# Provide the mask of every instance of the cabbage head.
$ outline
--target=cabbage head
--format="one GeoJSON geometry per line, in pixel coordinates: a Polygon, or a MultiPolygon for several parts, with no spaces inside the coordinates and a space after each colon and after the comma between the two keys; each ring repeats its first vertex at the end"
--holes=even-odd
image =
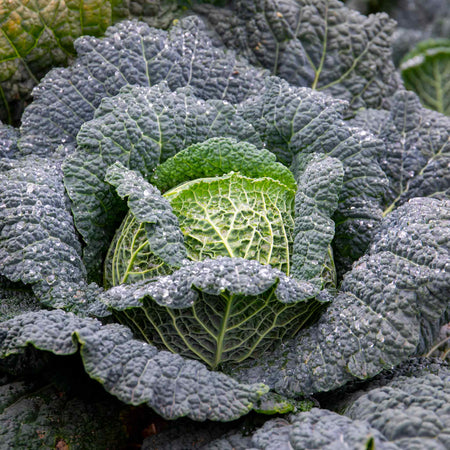
{"type": "MultiPolygon", "coordinates": [[[[312,208],[307,186],[298,187],[292,171],[277,161],[272,153],[247,142],[239,142],[230,138],[214,138],[190,146],[158,165],[147,181],[142,175],[116,163],[107,170],[106,181],[115,186],[120,197],[128,197],[129,210],[117,231],[107,254],[104,275],[105,288],[117,288],[117,300],[108,301],[118,319],[126,324],[147,341],[188,357],[199,359],[214,367],[255,357],[279,342],[286,336],[292,336],[316,318],[327,302],[315,298],[323,284],[332,284],[335,277],[330,244],[334,229],[328,221],[329,237],[318,244],[313,241],[304,245],[312,226],[316,226],[317,208],[312,208]]],[[[314,166],[322,167],[322,177],[304,170],[303,174],[312,184],[333,180],[332,190],[342,183],[342,164],[332,158],[322,158],[320,164],[312,160],[309,170],[314,166]]]]}

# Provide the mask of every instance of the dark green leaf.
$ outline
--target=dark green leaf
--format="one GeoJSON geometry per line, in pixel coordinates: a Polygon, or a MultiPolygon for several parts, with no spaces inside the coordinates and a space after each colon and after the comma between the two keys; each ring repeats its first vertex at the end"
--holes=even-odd
{"type": "Polygon", "coordinates": [[[128,328],[114,324],[103,326],[97,320],[80,318],[70,313],[57,310],[24,314],[0,324],[0,358],[19,353],[30,343],[39,349],[52,352],[59,355],[67,355],[76,353],[79,346],[85,369],[90,377],[102,383],[106,390],[126,403],[134,405],[146,403],[162,416],[172,419],[184,416],[200,421],[208,419],[222,421],[233,420],[250,411],[259,397],[267,391],[267,387],[260,383],[251,385],[241,384],[221,373],[210,372],[199,361],[191,361],[165,351],[159,352],[155,347],[134,339],[128,328]]]}
{"type": "Polygon", "coordinates": [[[413,377],[403,376],[397,377],[386,386],[372,390],[358,398],[344,414],[353,419],[365,420],[373,427],[379,430],[387,439],[403,449],[423,448],[437,450],[446,450],[450,443],[450,414],[448,406],[450,402],[450,370],[442,371],[439,375],[427,374],[413,377]]]}
{"type": "Polygon", "coordinates": [[[327,283],[334,287],[336,286],[336,278],[333,263],[333,258],[329,256],[331,242],[334,236],[334,223],[331,218],[338,205],[339,194],[342,187],[343,175],[343,165],[337,158],[318,156],[311,161],[299,175],[298,180],[298,188],[295,200],[294,239],[292,257],[292,276],[301,280],[307,280],[322,286],[327,283]],[[324,266],[330,262],[332,266],[328,274],[324,266]]]}
{"type": "Polygon", "coordinates": [[[293,85],[310,87],[349,101],[351,109],[356,110],[362,107],[381,108],[401,83],[392,62],[390,44],[395,22],[383,13],[366,17],[355,11],[344,6],[342,2],[335,0],[236,0],[228,3],[224,9],[202,6],[196,8],[208,21],[226,46],[246,56],[253,64],[263,66],[293,85]]]}
{"type": "Polygon", "coordinates": [[[226,52],[213,45],[201,20],[195,17],[189,17],[178,21],[168,32],[151,28],[143,22],[124,21],[108,29],[103,39],[84,36],[75,42],[78,57],[72,66],[66,69],[55,69],[49,72],[33,93],[34,100],[25,111],[22,120],[20,148],[24,153],[51,154],[59,144],[74,142],[81,125],[94,117],[94,112],[104,97],[114,96],[127,84],[148,87],[166,80],[171,90],[190,85],[195,95],[203,99],[222,99],[237,103],[261,90],[265,72],[254,68],[231,52],[226,52]]]}
{"type": "Polygon", "coordinates": [[[422,353],[432,346],[439,331],[441,319],[447,309],[450,292],[449,266],[450,262],[450,202],[424,198],[413,200],[391,213],[382,223],[367,254],[354,264],[353,269],[345,276],[340,292],[316,324],[300,332],[296,338],[285,341],[283,346],[245,370],[240,369],[234,373],[246,380],[263,379],[279,392],[286,395],[305,394],[334,389],[355,378],[365,379],[379,373],[382,369],[396,365],[416,353],[422,353]]]}
{"type": "Polygon", "coordinates": [[[394,96],[392,111],[388,113],[375,112],[371,110],[361,112],[352,123],[358,126],[367,126],[385,142],[385,149],[380,155],[380,164],[387,176],[389,181],[388,188],[384,196],[384,216],[401,204],[415,197],[430,197],[442,199],[449,199],[450,183],[450,173],[449,169],[450,159],[450,118],[422,107],[417,96],[413,92],[401,91],[394,96]]]}
{"type": "Polygon", "coordinates": [[[328,450],[336,449],[349,450],[370,450],[374,448],[382,450],[400,450],[397,446],[388,442],[383,435],[366,421],[358,420],[353,420],[330,411],[314,408],[310,411],[290,416],[286,419],[277,419],[266,422],[263,427],[253,434],[252,443],[256,449],[288,448],[296,450],[304,450],[314,448],[328,450]]]}

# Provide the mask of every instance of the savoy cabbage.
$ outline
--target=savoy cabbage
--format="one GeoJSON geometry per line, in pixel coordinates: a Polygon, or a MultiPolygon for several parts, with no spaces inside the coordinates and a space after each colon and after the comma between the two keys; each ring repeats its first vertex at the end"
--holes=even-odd
{"type": "MultiPolygon", "coordinates": [[[[390,38],[395,24],[385,13],[366,17],[335,0],[238,0],[230,2],[186,2],[182,7],[156,1],[150,17],[175,19],[160,23],[126,20],[107,28],[103,39],[85,35],[74,42],[78,57],[66,68],[53,68],[34,89],[32,103],[25,109],[20,130],[4,124],[0,129],[0,413],[0,437],[13,449],[35,434],[30,449],[45,445],[103,445],[102,436],[81,443],[66,422],[51,419],[58,409],[73,407],[89,420],[79,425],[91,435],[123,422],[124,408],[146,404],[166,420],[232,421],[250,413],[288,414],[263,423],[258,418],[247,436],[241,436],[241,424],[213,428],[205,448],[333,447],[339,438],[343,448],[410,448],[431,443],[445,449],[449,426],[445,408],[448,367],[431,374],[425,369],[365,393],[347,405],[344,415],[298,401],[366,380],[431,350],[448,315],[450,283],[449,117],[424,108],[416,95],[405,90],[390,58],[390,38]],[[68,359],[117,398],[107,410],[108,394],[99,395],[92,381],[92,401],[55,367],[68,359]],[[415,434],[409,431],[417,417],[426,417],[430,426],[415,434]],[[67,392],[57,400],[57,389],[67,392]],[[29,427],[15,426],[23,419],[29,427]]],[[[145,12],[144,2],[123,2],[129,11],[145,12]]],[[[203,428],[186,421],[191,436],[204,436],[203,428]]],[[[124,443],[124,429],[117,425],[111,438],[124,443]]],[[[184,442],[181,428],[176,439],[184,442]]]]}

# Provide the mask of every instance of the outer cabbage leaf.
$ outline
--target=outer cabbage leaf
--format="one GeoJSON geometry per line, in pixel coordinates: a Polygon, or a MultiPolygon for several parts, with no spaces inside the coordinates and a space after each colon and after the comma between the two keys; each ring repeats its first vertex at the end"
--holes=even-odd
{"type": "Polygon", "coordinates": [[[9,122],[18,120],[32,88],[51,67],[65,65],[71,61],[74,54],[73,41],[82,35],[87,34],[100,36],[113,21],[127,13],[127,9],[123,4],[128,2],[120,0],[91,0],[87,1],[75,0],[64,1],[58,0],[32,0],[28,1],[10,0],[2,3],[0,11],[0,71],[2,75],[0,79],[0,96],[2,100],[0,118],[9,122]]]}
{"type": "Polygon", "coordinates": [[[94,112],[104,97],[115,96],[124,85],[150,86],[166,80],[171,90],[190,85],[195,95],[204,99],[223,99],[235,103],[260,90],[265,72],[252,67],[247,63],[238,59],[233,52],[226,52],[214,46],[207,34],[203,23],[195,16],[178,21],[168,32],[151,28],[144,23],[125,21],[108,28],[103,39],[83,37],[74,42],[78,57],[72,66],[66,69],[55,69],[48,73],[37,88],[33,91],[34,101],[25,111],[22,120],[20,148],[25,153],[49,154],[61,143],[74,142],[81,125],[94,117],[94,112]]]}
{"type": "Polygon", "coordinates": [[[361,419],[369,422],[371,426],[379,430],[388,439],[403,449],[411,449],[424,448],[436,450],[446,450],[450,444],[450,372],[447,368],[438,375],[430,374],[414,377],[403,376],[397,377],[386,386],[372,390],[358,398],[345,412],[348,417],[361,419]]]}
{"type": "Polygon", "coordinates": [[[353,420],[330,411],[315,408],[310,411],[290,416],[288,419],[276,419],[269,421],[260,429],[255,432],[252,437],[253,448],[257,449],[272,450],[287,448],[295,450],[305,450],[314,448],[330,450],[339,448],[344,450],[364,449],[397,450],[401,448],[391,443],[375,428],[365,421],[359,420],[353,420]]]}
{"type": "Polygon", "coordinates": [[[242,430],[238,430],[238,432],[232,432],[228,433],[224,436],[213,441],[203,446],[199,447],[202,450],[250,450],[254,449],[252,442],[251,436],[247,435],[247,431],[244,427],[242,430]]]}
{"type": "Polygon", "coordinates": [[[349,101],[350,107],[354,110],[363,107],[379,108],[385,106],[400,83],[391,59],[390,42],[395,23],[385,14],[379,14],[366,17],[355,11],[347,8],[338,0],[284,0],[234,0],[224,8],[202,6],[193,8],[203,14],[227,47],[234,49],[243,54],[254,64],[259,64],[294,85],[310,87],[349,101]]]}
{"type": "Polygon", "coordinates": [[[111,247],[113,254],[107,257],[105,272],[107,284],[113,286],[124,283],[131,274],[134,280],[137,276],[142,276],[141,272],[135,273],[134,266],[141,266],[144,272],[148,271],[148,264],[140,259],[140,252],[149,253],[165,264],[175,268],[179,267],[187,256],[183,235],[179,226],[178,218],[174,213],[168,200],[162,196],[159,190],[144,180],[140,174],[127,169],[121,163],[116,163],[108,168],[105,180],[116,188],[118,195],[122,198],[128,197],[128,207],[136,223],[144,232],[142,238],[138,242],[139,248],[134,252],[126,238],[128,233],[123,232],[122,228],[118,229],[117,237],[113,241],[111,247]]]}
{"type": "Polygon", "coordinates": [[[251,141],[262,146],[259,137],[251,125],[238,116],[234,107],[228,103],[220,100],[202,100],[193,95],[193,89],[180,89],[172,93],[166,82],[150,88],[125,87],[117,97],[104,99],[97,111],[95,119],[85,124],[81,129],[77,139],[79,146],[77,152],[66,161],[64,168],[66,188],[73,204],[72,208],[77,228],[87,245],[84,251],[84,260],[90,275],[95,277],[99,264],[125,212],[110,186],[104,180],[107,167],[117,161],[130,168],[140,172],[148,178],[157,165],[191,144],[204,141],[212,137],[224,135],[242,140],[251,141]]]}
{"type": "Polygon", "coordinates": [[[425,198],[413,200],[391,213],[382,223],[367,254],[354,264],[352,271],[345,276],[340,292],[316,324],[300,332],[296,338],[284,342],[284,346],[251,367],[234,372],[235,376],[246,380],[263,379],[278,392],[290,395],[301,393],[306,394],[334,389],[355,378],[364,379],[375,375],[384,368],[396,365],[415,353],[422,353],[431,346],[439,331],[440,320],[448,307],[449,290],[450,238],[449,230],[450,206],[448,202],[425,198]]]}
{"type": "Polygon", "coordinates": [[[277,156],[278,160],[288,166],[292,164],[295,155],[301,152],[311,153],[315,152],[323,153],[322,147],[328,143],[326,148],[331,151],[334,142],[339,142],[337,137],[329,143],[329,135],[337,134],[341,128],[346,128],[342,118],[342,114],[347,104],[343,101],[314,91],[308,88],[302,88],[296,87],[277,77],[268,77],[265,81],[263,89],[255,95],[248,98],[239,106],[239,113],[247,122],[251,123],[267,147],[277,156]]]}
{"type": "Polygon", "coordinates": [[[103,326],[97,320],[78,317],[60,310],[24,314],[0,324],[0,357],[4,358],[22,352],[27,345],[31,344],[37,348],[60,355],[76,354],[79,346],[85,369],[89,376],[103,384],[104,388],[123,402],[134,405],[146,403],[165,418],[173,419],[184,416],[201,421],[208,419],[225,421],[234,419],[249,412],[259,397],[268,390],[262,383],[252,385],[240,384],[222,373],[210,372],[199,362],[184,359],[180,356],[163,351],[159,352],[155,347],[133,338],[129,329],[116,324],[103,326]]]}
{"type": "MultiPolygon", "coordinates": [[[[41,301],[54,306],[66,306],[79,304],[86,300],[79,290],[85,281],[86,275],[81,259],[81,249],[67,202],[62,181],[61,163],[57,160],[51,161],[31,156],[18,160],[2,160],[2,169],[0,176],[0,273],[11,281],[32,284],[34,292],[41,301]]],[[[95,292],[98,288],[85,286],[87,290],[95,292]]]]}
{"type": "Polygon", "coordinates": [[[412,92],[402,91],[395,95],[391,114],[377,113],[370,110],[359,114],[353,122],[356,126],[363,126],[371,123],[370,128],[373,132],[378,132],[378,136],[384,141],[386,145],[380,159],[380,164],[388,178],[389,184],[384,197],[385,214],[412,198],[417,197],[432,197],[442,199],[448,198],[450,186],[450,173],[448,169],[450,162],[450,119],[440,114],[422,107],[416,95],[412,92]]]}
{"type": "Polygon", "coordinates": [[[310,283],[300,282],[288,277],[279,270],[264,266],[255,261],[238,258],[219,258],[186,265],[171,275],[160,277],[157,281],[130,285],[122,285],[112,288],[103,295],[103,300],[112,310],[118,320],[130,326],[136,334],[147,341],[181,355],[201,360],[213,368],[227,364],[232,364],[248,358],[253,358],[282,341],[285,337],[294,335],[299,329],[315,320],[329,300],[325,296],[314,299],[317,289],[310,283]]]}
{"type": "Polygon", "coordinates": [[[222,135],[244,141],[252,142],[257,145],[262,143],[252,125],[240,117],[233,106],[229,102],[213,99],[202,100],[191,87],[181,88],[171,91],[167,82],[163,81],[151,87],[126,86],[113,98],[104,98],[95,112],[94,119],[83,125],[77,137],[78,152],[99,153],[108,166],[118,160],[132,169],[139,169],[144,176],[149,177],[157,165],[165,161],[189,145],[222,135]]]}
{"type": "Polygon", "coordinates": [[[250,98],[241,105],[241,115],[254,126],[267,146],[284,163],[291,166],[293,172],[298,174],[308,163],[313,153],[323,154],[341,160],[344,167],[344,177],[337,210],[334,217],[336,225],[336,236],[335,240],[336,258],[342,267],[348,266],[365,252],[382,217],[381,203],[387,180],[377,161],[384,150],[384,143],[367,131],[348,127],[342,119],[342,113],[345,103],[309,89],[292,87],[285,81],[272,77],[266,81],[266,90],[259,95],[250,98]]]}
{"type": "Polygon", "coordinates": [[[17,142],[19,138],[19,132],[16,128],[0,123],[0,158],[13,158],[17,151],[18,151],[17,142]]]}
{"type": "Polygon", "coordinates": [[[319,402],[322,408],[329,409],[343,414],[346,409],[350,406],[362,395],[374,389],[380,388],[390,384],[394,380],[399,377],[421,377],[426,374],[440,375],[444,371],[448,371],[448,364],[443,360],[439,358],[418,356],[414,356],[396,366],[384,370],[374,377],[364,381],[354,379],[343,386],[333,391],[320,393],[315,395],[316,400],[319,402]]]}
{"type": "MultiPolygon", "coordinates": [[[[249,434],[247,427],[238,426],[226,433],[221,429],[213,429],[213,433],[207,433],[202,429],[197,429],[190,435],[188,428],[181,427],[147,439],[143,448],[152,448],[171,449],[171,441],[176,449],[195,448],[225,450],[270,449],[277,450],[282,448],[297,449],[366,449],[379,448],[392,450],[426,448],[444,450],[446,443],[448,422],[448,368],[442,368],[438,376],[421,373],[416,364],[408,377],[398,374],[409,370],[404,368],[395,371],[395,380],[390,380],[387,386],[380,389],[373,389],[367,393],[359,391],[355,393],[358,397],[344,416],[327,410],[315,408],[309,411],[267,421],[263,426],[249,434]],[[214,432],[223,436],[211,441],[214,432]],[[199,436],[194,441],[193,436],[199,436]]],[[[377,384],[378,380],[368,385],[377,384]]]]}
{"type": "MultiPolygon", "coordinates": [[[[361,110],[355,117],[347,122],[351,125],[371,132],[374,136],[379,137],[383,129],[386,122],[390,120],[390,112],[386,110],[381,110],[368,109],[364,110],[361,110]]],[[[378,158],[381,159],[381,155],[378,155],[378,158]]]]}
{"type": "Polygon", "coordinates": [[[400,66],[401,74],[406,88],[415,92],[419,97],[423,105],[450,117],[450,39],[442,39],[440,40],[430,40],[421,42],[409,53],[404,58],[400,66]]]}

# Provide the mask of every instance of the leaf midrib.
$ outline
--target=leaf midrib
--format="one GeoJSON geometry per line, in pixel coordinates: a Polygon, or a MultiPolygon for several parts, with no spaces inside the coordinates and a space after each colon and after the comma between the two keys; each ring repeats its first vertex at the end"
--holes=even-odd
{"type": "Polygon", "coordinates": [[[214,370],[221,363],[222,355],[224,350],[224,346],[225,336],[228,330],[228,323],[231,313],[233,303],[234,299],[234,294],[229,297],[224,294],[223,292],[222,297],[226,299],[226,308],[223,315],[219,332],[217,336],[217,341],[216,350],[212,367],[214,370]]]}

